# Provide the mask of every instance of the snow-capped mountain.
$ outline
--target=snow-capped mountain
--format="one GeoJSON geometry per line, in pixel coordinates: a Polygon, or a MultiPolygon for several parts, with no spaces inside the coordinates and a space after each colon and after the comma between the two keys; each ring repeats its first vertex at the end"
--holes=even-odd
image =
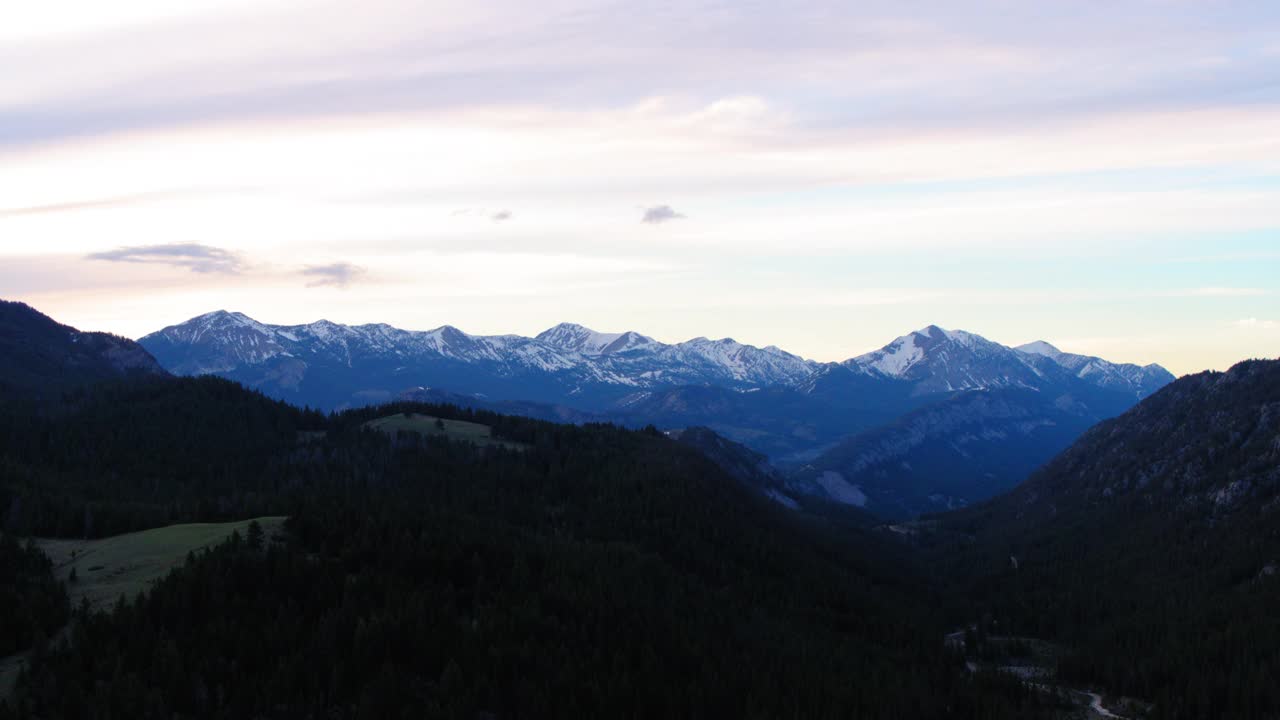
{"type": "Polygon", "coordinates": [[[1064,353],[1043,340],[1013,349],[971,333],[930,326],[896,339],[881,349],[845,361],[842,365],[854,371],[911,382],[913,394],[920,395],[969,390],[1011,388],[1041,389],[1058,386],[1074,378],[1096,388],[1126,392],[1140,399],[1174,380],[1173,376],[1158,365],[1141,366],[1114,363],[1095,357],[1064,353]]]}
{"type": "Polygon", "coordinates": [[[930,326],[895,339],[882,349],[845,361],[847,367],[911,382],[914,394],[923,394],[1003,387],[1036,387],[1042,371],[1025,357],[1007,347],[967,332],[946,330],[936,326],[930,326]]]}
{"type": "Polygon", "coordinates": [[[162,330],[139,340],[167,369],[178,374],[219,374],[297,404],[329,409],[391,400],[407,389],[419,387],[459,394],[483,403],[526,402],[572,409],[630,424],[655,424],[669,429],[701,424],[772,457],[794,461],[810,460],[842,438],[892,421],[905,413],[971,390],[1024,389],[1068,405],[1082,405],[1099,418],[1117,414],[1173,377],[1156,366],[1141,368],[1055,351],[1045,343],[1014,349],[970,333],[931,326],[898,338],[881,349],[840,363],[816,363],[778,349],[700,337],[671,345],[636,332],[602,333],[573,323],[561,323],[533,337],[472,335],[451,326],[413,332],[381,324],[349,326],[327,321],[288,326],[265,324],[240,313],[217,311],[162,330]]]}
{"type": "Polygon", "coordinates": [[[865,396],[874,379],[881,379],[881,402],[897,410],[899,417],[874,428],[855,431],[798,467],[794,479],[797,488],[841,502],[858,504],[886,516],[899,517],[948,509],[985,499],[1016,484],[1094,423],[1118,414],[1175,379],[1161,367],[1114,364],[1100,358],[1064,353],[1042,341],[1013,349],[970,333],[931,326],[896,339],[883,348],[817,373],[800,386],[808,392],[836,396],[842,393],[865,396]],[[895,387],[901,396],[884,395],[895,387]]]}
{"type": "Polygon", "coordinates": [[[383,324],[348,326],[323,320],[305,325],[283,326],[263,324],[241,313],[217,311],[162,330],[139,340],[177,374],[221,374],[302,403],[332,406],[384,398],[411,386],[432,386],[511,399],[549,401],[575,400],[585,408],[600,407],[623,395],[661,386],[711,384],[737,389],[799,382],[819,365],[773,347],[758,348],[729,340],[697,339],[669,345],[634,332],[602,333],[565,322],[531,338],[516,335],[476,336],[446,325],[429,331],[406,331],[383,324]]]}
{"type": "Polygon", "coordinates": [[[1117,364],[1095,357],[1062,352],[1048,342],[1038,341],[1015,347],[1017,351],[1029,355],[1044,357],[1069,370],[1076,376],[1100,387],[1130,392],[1139,398],[1145,397],[1173,381],[1174,377],[1162,367],[1156,364],[1141,366],[1134,364],[1117,364]]]}
{"type": "Polygon", "coordinates": [[[601,333],[574,323],[561,323],[537,335],[535,339],[559,349],[576,352],[592,356],[607,355],[635,349],[652,347],[658,343],[653,339],[634,332],[614,333],[601,333]]]}

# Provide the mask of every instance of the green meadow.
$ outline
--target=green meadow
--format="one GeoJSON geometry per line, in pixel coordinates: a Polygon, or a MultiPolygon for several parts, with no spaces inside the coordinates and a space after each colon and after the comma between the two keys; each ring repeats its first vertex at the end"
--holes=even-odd
{"type": "MultiPolygon", "coordinates": [[[[37,540],[40,546],[54,563],[56,577],[68,582],[68,591],[73,607],[78,606],[82,598],[87,598],[92,606],[99,609],[109,606],[122,594],[131,598],[184,562],[188,553],[219,544],[237,531],[244,537],[252,520],[224,523],[203,523],[176,525],[94,540],[37,540]],[[76,582],[69,582],[73,568],[76,573],[76,582]]],[[[267,540],[282,530],[285,517],[257,517],[267,540]]]]}
{"type": "Polygon", "coordinates": [[[365,426],[388,433],[409,432],[427,436],[444,436],[452,439],[465,441],[481,446],[497,446],[512,449],[526,449],[524,444],[493,438],[491,426],[465,421],[443,419],[428,415],[415,413],[401,413],[368,421],[365,426]]]}

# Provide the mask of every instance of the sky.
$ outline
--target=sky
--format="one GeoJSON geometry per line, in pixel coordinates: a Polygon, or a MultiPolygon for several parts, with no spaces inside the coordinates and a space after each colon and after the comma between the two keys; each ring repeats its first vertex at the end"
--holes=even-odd
{"type": "Polygon", "coordinates": [[[238,310],[267,323],[384,322],[412,330],[452,324],[472,334],[533,334],[564,320],[606,331],[636,330],[665,341],[724,336],[825,361],[847,359],[928,324],[970,331],[1010,345],[1044,338],[1065,350],[1192,372],[1280,354],[1280,3],[1221,0],[919,0],[908,2],[693,0],[678,2],[330,0],[45,0],[8,8],[0,31],[0,298],[24,300],[64,323],[136,337],[214,309],[238,310]]]}

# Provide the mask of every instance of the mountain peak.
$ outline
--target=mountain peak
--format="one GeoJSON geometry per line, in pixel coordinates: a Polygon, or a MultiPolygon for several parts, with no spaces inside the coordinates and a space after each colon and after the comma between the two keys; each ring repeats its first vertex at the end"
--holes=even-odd
{"type": "Polygon", "coordinates": [[[164,335],[170,339],[186,342],[197,342],[206,337],[220,338],[230,335],[240,335],[246,332],[257,335],[271,335],[270,328],[243,313],[221,309],[194,317],[184,322],[169,326],[153,334],[164,335]]]}
{"type": "Polygon", "coordinates": [[[895,377],[904,377],[912,368],[926,360],[934,348],[949,341],[958,341],[967,346],[972,345],[977,336],[960,331],[950,331],[936,325],[931,325],[897,338],[880,350],[857,357],[847,362],[871,368],[884,375],[895,377]]]}
{"type": "Polygon", "coordinates": [[[893,378],[910,380],[918,383],[916,390],[921,393],[944,392],[999,387],[1031,387],[1036,385],[1038,373],[1011,349],[972,333],[931,325],[898,338],[881,349],[857,357],[845,362],[846,366],[893,378]]]}
{"type": "Polygon", "coordinates": [[[537,335],[540,338],[544,336],[562,334],[572,334],[576,335],[586,333],[593,333],[597,332],[578,323],[566,322],[561,322],[537,335]]]}
{"type": "Polygon", "coordinates": [[[594,355],[602,353],[628,333],[601,333],[576,323],[563,322],[537,335],[536,339],[557,348],[594,355]]]}
{"type": "Polygon", "coordinates": [[[474,339],[472,335],[454,326],[446,324],[427,332],[428,334],[442,338],[449,341],[457,341],[474,339]]]}
{"type": "Polygon", "coordinates": [[[1037,355],[1053,358],[1063,354],[1061,350],[1046,341],[1040,340],[1014,347],[1018,351],[1026,354],[1037,355]]]}
{"type": "Polygon", "coordinates": [[[932,324],[911,334],[936,340],[948,340],[968,344],[972,344],[975,340],[980,341],[986,340],[972,333],[960,330],[950,330],[934,324],[932,324]]]}
{"type": "Polygon", "coordinates": [[[205,313],[189,320],[185,324],[193,323],[202,321],[206,322],[213,321],[230,321],[250,319],[242,313],[223,309],[219,309],[211,312],[205,313]]]}
{"type": "Polygon", "coordinates": [[[1140,398],[1152,393],[1175,379],[1173,375],[1157,364],[1142,366],[1132,364],[1111,362],[1097,357],[1064,352],[1042,339],[1013,348],[1031,362],[1042,358],[1099,387],[1132,392],[1140,398]]]}

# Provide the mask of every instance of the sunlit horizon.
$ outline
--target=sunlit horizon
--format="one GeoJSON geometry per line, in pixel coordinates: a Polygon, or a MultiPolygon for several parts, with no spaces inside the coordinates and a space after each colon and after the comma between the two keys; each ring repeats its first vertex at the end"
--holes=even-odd
{"type": "Polygon", "coordinates": [[[618,9],[598,2],[432,4],[380,0],[370,3],[123,3],[108,13],[92,2],[49,2],[0,32],[0,63],[30,70],[0,77],[0,296],[27,302],[64,323],[136,337],[215,309],[237,310],[268,323],[380,323],[419,331],[448,324],[474,334],[534,334],[563,321],[607,331],[635,330],[667,342],[723,336],[821,361],[846,360],[929,324],[966,330],[1009,346],[1044,339],[1064,350],[1187,373],[1280,354],[1280,95],[1272,80],[1280,69],[1280,9],[1262,2],[1220,6],[1135,2],[1013,7],[997,19],[938,1],[904,12],[894,4],[809,2],[748,12],[731,3],[618,9]]]}

